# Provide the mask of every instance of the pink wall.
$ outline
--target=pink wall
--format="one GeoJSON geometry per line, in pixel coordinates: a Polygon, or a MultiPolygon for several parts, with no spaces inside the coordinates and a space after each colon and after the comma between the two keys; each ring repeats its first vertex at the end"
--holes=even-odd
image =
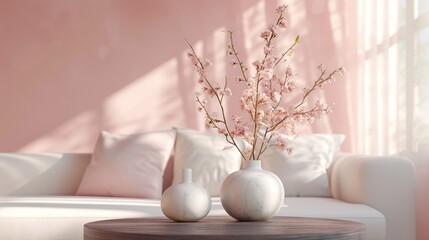
{"type": "Polygon", "coordinates": [[[194,10],[196,16],[180,20],[178,7],[192,10],[191,2],[181,2],[180,6],[174,1],[9,1],[2,4],[1,11],[2,36],[1,72],[0,107],[2,115],[0,122],[0,151],[53,151],[86,152],[91,151],[96,137],[101,129],[123,132],[143,131],[170,127],[174,125],[196,126],[196,114],[193,110],[192,96],[181,90],[192,88],[193,83],[180,71],[186,63],[182,57],[186,46],[183,40],[185,36],[200,39],[220,23],[209,21],[202,28],[201,24],[196,24],[195,29],[206,29],[202,31],[193,31],[188,26],[193,22],[202,17],[204,12],[194,10]]]}
{"type": "MultiPolygon", "coordinates": [[[[244,59],[252,59],[259,54],[261,43],[258,36],[267,23],[274,20],[273,10],[278,5],[278,1],[245,0],[183,0],[179,1],[163,0],[138,1],[134,0],[91,0],[61,0],[25,1],[3,0],[0,5],[0,152],[91,152],[98,134],[102,129],[120,133],[130,133],[182,126],[203,129],[203,119],[195,110],[196,106],[193,94],[195,86],[195,76],[186,55],[188,49],[184,39],[190,41],[204,57],[212,59],[215,64],[215,77],[223,79],[223,72],[234,73],[226,67],[229,61],[225,54],[226,37],[222,31],[227,28],[235,31],[237,45],[244,59]]],[[[342,150],[353,151],[352,143],[357,131],[349,126],[351,119],[347,104],[352,104],[357,97],[349,90],[359,84],[351,81],[357,72],[352,60],[356,57],[349,50],[355,48],[357,44],[353,37],[356,22],[352,20],[356,17],[356,2],[309,0],[311,1],[290,0],[285,2],[290,5],[287,14],[289,29],[286,35],[286,41],[292,41],[296,34],[301,34],[301,42],[294,60],[296,72],[304,79],[313,79],[316,67],[322,62],[330,69],[344,65],[349,73],[331,88],[319,93],[330,102],[336,102],[336,109],[332,114],[305,131],[346,133],[347,139],[342,150]]],[[[429,236],[428,229],[426,215],[420,215],[420,237],[429,236]]],[[[419,178],[427,180],[427,169],[419,171],[419,178]]],[[[230,113],[238,110],[232,103],[229,107],[230,113]]],[[[418,202],[422,207],[425,199],[421,197],[418,202]]],[[[279,46],[286,46],[282,41],[279,46]]]]}
{"type": "MultiPolygon", "coordinates": [[[[129,1],[56,1],[52,0],[38,1],[2,1],[0,12],[0,32],[2,39],[0,62],[0,113],[0,151],[63,152],[87,152],[92,150],[96,137],[101,129],[125,133],[163,129],[178,125],[202,129],[202,118],[195,110],[193,91],[195,84],[195,75],[185,54],[188,49],[185,38],[197,47],[203,56],[214,60],[216,73],[224,72],[228,59],[225,55],[225,34],[221,31],[227,28],[234,30],[237,42],[244,57],[254,57],[255,50],[260,54],[262,41],[257,37],[269,21],[274,21],[274,9],[278,5],[276,1],[164,1],[129,1]]],[[[291,27],[285,39],[291,42],[296,34],[301,34],[302,43],[297,51],[295,60],[297,71],[303,78],[314,77],[315,68],[320,62],[331,68],[346,64],[337,52],[330,31],[331,27],[325,4],[320,5],[316,1],[292,2],[287,18],[291,27]],[[302,24],[308,25],[308,29],[298,28],[302,24]]],[[[334,88],[324,93],[329,101],[336,102],[336,110],[331,116],[337,123],[348,122],[343,96],[334,93],[343,91],[345,83],[337,82],[334,88]]],[[[347,124],[333,124],[325,119],[314,126],[314,131],[347,133],[347,124]]],[[[237,107],[231,106],[231,111],[236,111],[237,107]]],[[[347,142],[344,149],[349,149],[347,142]]]]}

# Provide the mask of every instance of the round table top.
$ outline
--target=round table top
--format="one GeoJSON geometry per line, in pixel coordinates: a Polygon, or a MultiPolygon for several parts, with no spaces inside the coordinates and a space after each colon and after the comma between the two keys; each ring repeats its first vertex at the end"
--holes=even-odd
{"type": "Polygon", "coordinates": [[[175,222],[166,218],[136,218],[107,220],[88,223],[84,225],[84,240],[112,240],[155,239],[232,239],[236,240],[243,239],[342,239],[346,240],[355,239],[364,239],[365,228],[364,224],[350,221],[314,218],[280,217],[274,217],[266,221],[246,222],[238,221],[228,216],[211,216],[197,222],[175,222]]]}

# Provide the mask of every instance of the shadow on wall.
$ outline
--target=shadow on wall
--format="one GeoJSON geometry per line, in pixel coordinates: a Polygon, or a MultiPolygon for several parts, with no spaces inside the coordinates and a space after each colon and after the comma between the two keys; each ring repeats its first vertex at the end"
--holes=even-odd
{"type": "MultiPolygon", "coordinates": [[[[100,130],[105,130],[120,133],[130,133],[163,129],[180,126],[203,129],[203,118],[197,113],[193,92],[195,88],[195,74],[186,56],[187,46],[184,39],[190,41],[204,57],[219,63],[214,69],[216,78],[223,79],[223,72],[229,74],[235,71],[227,68],[229,60],[225,55],[226,37],[221,31],[227,27],[234,30],[244,60],[255,56],[255,51],[261,51],[259,35],[268,21],[273,21],[273,13],[278,1],[245,0],[235,1],[186,0],[180,1],[159,0],[141,1],[126,0],[122,1],[58,1],[51,0],[40,2],[8,1],[2,4],[0,15],[2,42],[0,60],[0,99],[0,151],[57,152],[91,152],[100,130]]],[[[290,18],[292,25],[290,38],[303,29],[297,28],[301,23],[290,18]]],[[[326,11],[320,18],[307,18],[303,24],[316,23],[330,16],[326,11]]],[[[314,53],[307,53],[297,61],[299,65],[307,64],[307,59],[314,57],[314,53]]],[[[322,62],[331,56],[317,58],[315,62],[322,62]]],[[[230,106],[231,113],[239,110],[235,107],[230,106]]],[[[331,130],[345,132],[344,127],[331,130]]],[[[329,63],[329,67],[338,65],[335,61],[329,63]]],[[[315,41],[310,42],[304,41],[302,45],[310,45],[315,41]]],[[[318,63],[311,69],[300,68],[313,72],[318,63]]],[[[302,5],[299,1],[286,4],[302,5]]],[[[315,48],[327,48],[322,43],[315,48]]],[[[323,25],[328,33],[331,26],[323,25]]],[[[288,17],[297,13],[289,11],[288,17]]],[[[238,96],[234,96],[231,101],[237,101],[238,96]]],[[[305,1],[311,5],[315,1],[305,1]]]]}

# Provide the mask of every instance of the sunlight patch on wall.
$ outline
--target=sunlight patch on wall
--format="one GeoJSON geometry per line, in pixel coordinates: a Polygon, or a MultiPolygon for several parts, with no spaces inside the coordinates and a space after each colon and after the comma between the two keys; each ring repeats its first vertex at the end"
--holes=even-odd
{"type": "Polygon", "coordinates": [[[213,71],[212,69],[213,77],[221,84],[222,84],[225,77],[226,70],[226,66],[225,62],[229,60],[227,59],[226,58],[226,49],[227,43],[226,39],[228,38],[228,33],[225,32],[225,28],[221,27],[213,31],[212,35],[213,43],[211,44],[212,48],[207,51],[212,55],[211,60],[215,63],[213,66],[213,71]]]}
{"type": "MultiPolygon", "coordinates": [[[[225,28],[221,27],[213,31],[212,36],[213,41],[212,45],[212,49],[210,49],[211,54],[213,63],[214,63],[211,76],[213,80],[217,82],[222,86],[224,85],[225,77],[231,77],[228,81],[228,85],[231,86],[231,83],[236,80],[233,77],[235,75],[227,76],[226,68],[229,63],[230,58],[226,56],[226,48],[229,43],[229,36],[227,32],[225,32],[225,28]],[[228,44],[226,43],[228,38],[228,44]]],[[[224,109],[228,115],[228,104],[224,104],[224,109]]],[[[228,102],[229,98],[225,98],[223,101],[228,102]]],[[[220,108],[217,105],[217,110],[220,114],[220,108]]],[[[213,103],[215,101],[209,101],[213,103]]]]}
{"type": "Polygon", "coordinates": [[[373,47],[374,39],[376,32],[370,32],[370,30],[375,29],[373,28],[378,26],[374,25],[376,20],[374,16],[377,16],[374,12],[375,10],[371,4],[362,4],[364,10],[360,12],[360,14],[359,18],[362,19],[366,19],[364,20],[362,25],[364,34],[363,33],[364,39],[364,49],[362,50],[366,51],[370,50],[373,47]]]}
{"type": "Polygon", "coordinates": [[[116,92],[110,96],[103,102],[101,114],[102,121],[108,130],[125,134],[148,130],[164,128],[169,128],[168,123],[175,122],[180,122],[183,117],[180,113],[166,118],[166,114],[181,106],[182,103],[176,97],[179,91],[177,88],[178,82],[177,67],[178,63],[177,59],[173,58],[166,61],[146,74],[142,76],[116,92]]]}
{"type": "MultiPolygon", "coordinates": [[[[344,30],[343,29],[344,19],[342,19],[342,14],[344,14],[342,10],[340,9],[338,4],[334,4],[334,2],[330,2],[328,6],[329,15],[332,32],[333,37],[336,45],[340,45],[345,43],[344,38],[344,37],[346,33],[342,31],[344,30]]],[[[344,28],[345,31],[347,29],[345,28],[344,28]]]]}
{"type": "Polygon", "coordinates": [[[243,35],[243,39],[239,41],[244,43],[243,45],[248,55],[248,59],[256,59],[260,57],[262,53],[260,51],[264,43],[260,37],[260,33],[263,31],[266,26],[267,21],[265,11],[266,5],[265,7],[265,2],[261,1],[244,11],[242,15],[243,35]],[[256,48],[259,51],[255,51],[256,48]]]}
{"type": "MultiPolygon", "coordinates": [[[[288,26],[306,26],[304,25],[309,23],[307,23],[308,15],[309,15],[306,10],[306,2],[301,0],[290,1],[285,2],[288,6],[285,17],[286,18],[288,22],[287,23],[288,26]]],[[[299,35],[307,35],[309,30],[309,28],[305,27],[300,27],[298,30],[299,35]]]]}

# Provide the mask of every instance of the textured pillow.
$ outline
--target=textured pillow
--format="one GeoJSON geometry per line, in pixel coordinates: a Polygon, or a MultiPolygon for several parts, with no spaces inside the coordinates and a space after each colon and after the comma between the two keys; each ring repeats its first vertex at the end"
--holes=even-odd
{"type": "Polygon", "coordinates": [[[305,136],[299,136],[295,138],[281,135],[288,142],[289,146],[293,148],[293,152],[290,156],[286,151],[284,152],[275,147],[268,148],[261,156],[262,166],[265,169],[273,172],[280,178],[284,186],[285,196],[290,197],[331,197],[331,194],[327,172],[328,168],[345,137],[344,135],[324,134],[314,134],[305,136]]]}
{"type": "Polygon", "coordinates": [[[174,131],[169,131],[163,131],[129,135],[122,135],[110,133],[103,131],[100,135],[95,148],[91,161],[86,170],[77,192],[78,195],[129,197],[159,199],[162,193],[162,186],[163,174],[172,150],[174,143],[174,131]]]}
{"type": "MultiPolygon", "coordinates": [[[[173,183],[180,183],[180,173],[182,168],[192,168],[193,182],[205,187],[212,196],[219,196],[221,184],[226,177],[231,173],[239,170],[241,165],[241,156],[237,149],[228,143],[223,135],[210,133],[200,132],[188,129],[176,129],[176,136],[174,166],[174,174],[173,183]]],[[[244,142],[238,139],[239,143],[244,147],[244,142]]]]}

